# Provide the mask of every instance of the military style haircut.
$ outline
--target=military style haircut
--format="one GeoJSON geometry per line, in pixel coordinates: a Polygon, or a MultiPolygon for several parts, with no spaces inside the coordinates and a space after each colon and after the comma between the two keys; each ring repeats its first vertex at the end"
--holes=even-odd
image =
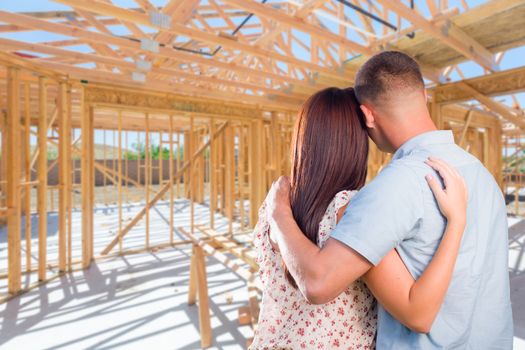
{"type": "Polygon", "coordinates": [[[358,101],[362,104],[368,102],[374,104],[379,104],[385,101],[395,93],[402,93],[415,91],[419,89],[424,90],[424,81],[419,66],[415,60],[406,54],[396,51],[384,51],[372,57],[358,70],[355,83],[355,91],[358,101]]]}

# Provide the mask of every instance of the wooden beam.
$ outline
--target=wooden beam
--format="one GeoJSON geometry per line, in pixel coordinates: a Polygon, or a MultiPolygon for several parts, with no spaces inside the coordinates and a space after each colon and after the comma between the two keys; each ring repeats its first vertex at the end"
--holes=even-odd
{"type": "Polygon", "coordinates": [[[96,86],[89,85],[85,87],[86,95],[86,101],[93,105],[107,105],[113,108],[120,108],[132,111],[163,111],[167,114],[176,112],[180,115],[189,115],[213,117],[231,120],[238,120],[242,119],[249,120],[258,119],[261,115],[261,106],[256,106],[243,104],[238,101],[234,102],[228,102],[215,99],[192,98],[172,93],[157,93],[152,91],[142,92],[115,86],[105,85],[96,86]]]}
{"type": "MultiPolygon", "coordinates": [[[[169,182],[159,189],[157,193],[146,205],[143,209],[141,209],[122,231],[121,230],[100,254],[104,255],[108,254],[118,242],[123,237],[142,219],[148,210],[160,200],[169,189],[169,182]]],[[[179,169],[173,178],[168,181],[174,181],[181,177],[190,166],[191,162],[200,156],[213,140],[217,137],[224,131],[228,124],[228,122],[224,122],[217,130],[215,134],[193,154],[189,160],[185,162],[183,166],[179,169]]]]}
{"type": "MultiPolygon", "coordinates": [[[[142,50],[139,42],[130,39],[77,28],[62,24],[50,22],[31,17],[5,11],[0,11],[0,21],[18,24],[36,30],[43,30],[61,35],[65,35],[78,38],[90,43],[97,43],[102,42],[123,48],[132,50],[138,54],[149,54],[155,57],[162,57],[170,59],[175,59],[189,63],[194,63],[213,68],[218,68],[234,72],[243,77],[256,77],[264,80],[269,79],[275,80],[282,83],[292,83],[312,88],[306,81],[295,79],[268,71],[259,69],[254,69],[237,64],[215,60],[211,60],[201,56],[180,51],[167,46],[165,47],[160,47],[158,53],[153,53],[142,50]]],[[[26,64],[31,64],[23,60],[17,59],[26,64]]],[[[4,54],[0,52],[0,60],[4,54]]],[[[54,72],[48,74],[57,75],[54,72]]]]}
{"type": "Polygon", "coordinates": [[[467,115],[465,121],[458,144],[460,147],[464,148],[464,144],[466,137],[467,132],[469,128],[473,115],[473,110],[469,110],[467,113],[467,115]]]}
{"type": "Polygon", "coordinates": [[[68,143],[68,133],[71,131],[67,129],[68,122],[67,91],[67,83],[60,83],[58,95],[58,125],[59,137],[58,154],[59,174],[59,197],[58,220],[58,249],[59,271],[63,272],[66,271],[67,253],[66,239],[67,235],[67,202],[68,192],[67,179],[70,175],[69,170],[69,166],[68,149],[70,146],[68,143]]]}
{"type": "Polygon", "coordinates": [[[208,295],[208,290],[206,270],[206,263],[203,249],[199,245],[194,245],[194,249],[193,251],[196,256],[195,263],[196,261],[196,269],[197,285],[199,308],[199,327],[201,338],[201,346],[203,349],[212,345],[212,332],[210,318],[210,313],[208,295]]]}
{"type": "MultiPolygon", "coordinates": [[[[9,67],[16,67],[22,69],[26,69],[35,73],[40,74],[57,81],[64,81],[66,77],[62,74],[58,74],[55,70],[47,69],[26,59],[24,59],[17,55],[11,54],[4,52],[0,52],[0,64],[9,67]]],[[[0,16],[2,15],[2,11],[0,11],[0,16]]]]}
{"type": "Polygon", "coordinates": [[[378,0],[384,7],[392,11],[411,22],[412,24],[433,36],[462,54],[466,57],[476,62],[489,71],[497,70],[493,54],[476,41],[470,37],[450,20],[440,25],[435,24],[425,18],[415,10],[409,8],[400,1],[382,0],[378,0]]]}
{"type": "Polygon", "coordinates": [[[368,47],[357,43],[330,31],[306,22],[306,21],[301,18],[295,16],[291,16],[282,11],[277,10],[271,7],[249,0],[223,0],[223,2],[228,3],[242,9],[244,9],[261,17],[281,23],[288,27],[296,29],[324,41],[329,41],[346,48],[369,56],[373,54],[373,51],[368,47]]]}
{"type": "MultiPolygon", "coordinates": [[[[9,39],[0,38],[0,46],[6,48],[36,52],[52,55],[59,57],[66,57],[86,62],[100,63],[122,68],[131,71],[135,69],[135,65],[133,63],[112,57],[86,53],[82,53],[50,46],[32,43],[27,43],[9,39]]],[[[280,95],[289,97],[294,95],[277,89],[269,88],[261,85],[224,79],[203,75],[199,75],[193,74],[181,69],[167,68],[159,68],[153,67],[151,72],[167,77],[171,77],[175,76],[179,78],[189,79],[193,81],[214,84],[220,84],[235,88],[243,88],[255,91],[261,91],[270,94],[280,95]]],[[[306,98],[306,95],[298,95],[297,98],[306,98]]],[[[72,65],[70,68],[75,69],[72,65]]]]}
{"type": "Polygon", "coordinates": [[[37,201],[38,213],[38,278],[40,282],[46,280],[47,246],[47,184],[48,180],[47,171],[48,154],[47,149],[47,135],[48,131],[47,110],[47,92],[46,79],[43,77],[39,77],[39,114],[38,137],[38,149],[39,153],[38,160],[38,197],[37,201]]]}
{"type": "MultiPolygon", "coordinates": [[[[525,91],[525,67],[520,67],[514,69],[506,70],[483,76],[462,81],[467,84],[480,93],[490,97],[525,91]]],[[[471,99],[473,97],[468,90],[463,89],[460,82],[456,82],[437,86],[433,89],[434,93],[433,96],[438,103],[455,103],[471,99]]]]}
{"type": "Polygon", "coordinates": [[[94,176],[94,141],[93,118],[93,109],[88,107],[84,102],[84,88],[81,88],[82,94],[80,101],[81,105],[80,110],[82,114],[81,127],[82,138],[81,149],[81,176],[82,198],[82,264],[83,268],[89,267],[93,258],[93,218],[94,176]]]}
{"type": "Polygon", "coordinates": [[[507,107],[500,103],[484,95],[466,83],[462,82],[458,85],[467,92],[474,98],[494,112],[498,114],[507,121],[512,123],[521,129],[525,129],[525,119],[512,113],[507,107]]]}
{"type": "MultiPolygon", "coordinates": [[[[117,84],[122,87],[132,87],[148,91],[167,92],[176,92],[190,96],[205,97],[212,98],[218,100],[235,101],[239,102],[239,95],[217,89],[200,87],[193,87],[187,84],[182,83],[170,82],[165,83],[157,82],[142,83],[133,81],[130,77],[115,73],[104,72],[57,63],[40,61],[42,66],[69,74],[71,80],[78,80],[79,83],[87,81],[93,83],[117,84]]],[[[241,100],[247,104],[264,105],[273,108],[278,108],[297,109],[300,105],[302,100],[292,97],[277,96],[272,94],[264,96],[257,96],[244,94],[241,100]]]]}
{"type": "Polygon", "coordinates": [[[31,157],[31,113],[30,115],[31,96],[29,83],[25,82],[23,86],[24,88],[24,132],[23,139],[24,141],[22,147],[24,155],[23,154],[24,163],[23,167],[25,184],[22,188],[23,199],[24,201],[22,207],[24,211],[25,221],[24,229],[26,245],[25,247],[26,263],[26,270],[31,269],[32,262],[31,225],[31,191],[33,187],[31,179],[32,174],[31,157]]]}
{"type": "Polygon", "coordinates": [[[227,37],[187,27],[183,25],[172,22],[169,29],[151,23],[147,15],[116,6],[104,3],[97,0],[93,0],[88,2],[79,2],[75,0],[53,0],[63,4],[77,7],[103,15],[116,17],[120,19],[154,28],[160,31],[188,37],[203,42],[214,45],[220,45],[233,51],[239,50],[245,52],[264,58],[271,58],[281,62],[309,69],[315,72],[321,72],[336,79],[340,77],[335,68],[329,68],[311,63],[307,61],[273,51],[238,42],[227,37]]]}
{"type": "Polygon", "coordinates": [[[7,157],[7,207],[8,211],[7,215],[8,265],[8,292],[12,294],[18,293],[21,288],[21,219],[20,196],[21,160],[19,151],[21,146],[20,107],[19,108],[20,93],[19,69],[15,68],[8,68],[7,91],[7,120],[6,125],[7,151],[5,156],[7,157]]]}

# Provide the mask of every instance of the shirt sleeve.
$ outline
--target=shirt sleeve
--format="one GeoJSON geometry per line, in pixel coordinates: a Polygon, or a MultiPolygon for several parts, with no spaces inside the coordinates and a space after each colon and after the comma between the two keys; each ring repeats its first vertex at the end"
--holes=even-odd
{"type": "Polygon", "coordinates": [[[391,163],[372,181],[367,185],[356,195],[352,199],[339,223],[331,233],[331,237],[347,245],[356,251],[373,264],[377,265],[387,253],[402,241],[411,237],[415,232],[423,216],[423,197],[420,180],[410,168],[405,165],[391,163]]]}

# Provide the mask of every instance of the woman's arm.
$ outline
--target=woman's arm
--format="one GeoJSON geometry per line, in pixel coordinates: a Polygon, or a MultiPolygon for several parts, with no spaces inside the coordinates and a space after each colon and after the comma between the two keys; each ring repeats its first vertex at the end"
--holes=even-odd
{"type": "Polygon", "coordinates": [[[442,161],[430,158],[427,164],[439,172],[444,181],[445,189],[442,189],[438,181],[431,176],[427,176],[427,180],[438,202],[441,211],[447,219],[447,226],[441,242],[433,258],[419,279],[415,281],[402,261],[396,250],[392,250],[381,262],[378,266],[371,269],[363,278],[371,291],[388,312],[402,323],[414,331],[424,333],[428,333],[445,297],[453,272],[454,267],[459,250],[466,222],[467,190],[463,179],[456,170],[452,168],[442,161]]]}

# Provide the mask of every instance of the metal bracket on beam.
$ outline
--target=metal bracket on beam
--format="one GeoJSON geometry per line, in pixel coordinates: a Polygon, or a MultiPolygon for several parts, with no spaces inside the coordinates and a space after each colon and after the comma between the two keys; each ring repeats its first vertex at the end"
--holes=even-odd
{"type": "Polygon", "coordinates": [[[132,80],[136,82],[145,83],[146,81],[146,75],[144,73],[138,72],[132,72],[132,80]]]}
{"type": "Polygon", "coordinates": [[[136,68],[141,71],[149,72],[150,71],[152,67],[152,63],[149,61],[139,59],[137,60],[136,61],[136,68]]]}
{"type": "Polygon", "coordinates": [[[150,11],[149,14],[149,18],[150,22],[152,25],[166,29],[170,29],[171,27],[171,17],[163,13],[155,11],[150,11]]]}
{"type": "Polygon", "coordinates": [[[146,38],[142,38],[140,41],[142,50],[149,51],[155,53],[159,53],[159,42],[146,38]]]}

